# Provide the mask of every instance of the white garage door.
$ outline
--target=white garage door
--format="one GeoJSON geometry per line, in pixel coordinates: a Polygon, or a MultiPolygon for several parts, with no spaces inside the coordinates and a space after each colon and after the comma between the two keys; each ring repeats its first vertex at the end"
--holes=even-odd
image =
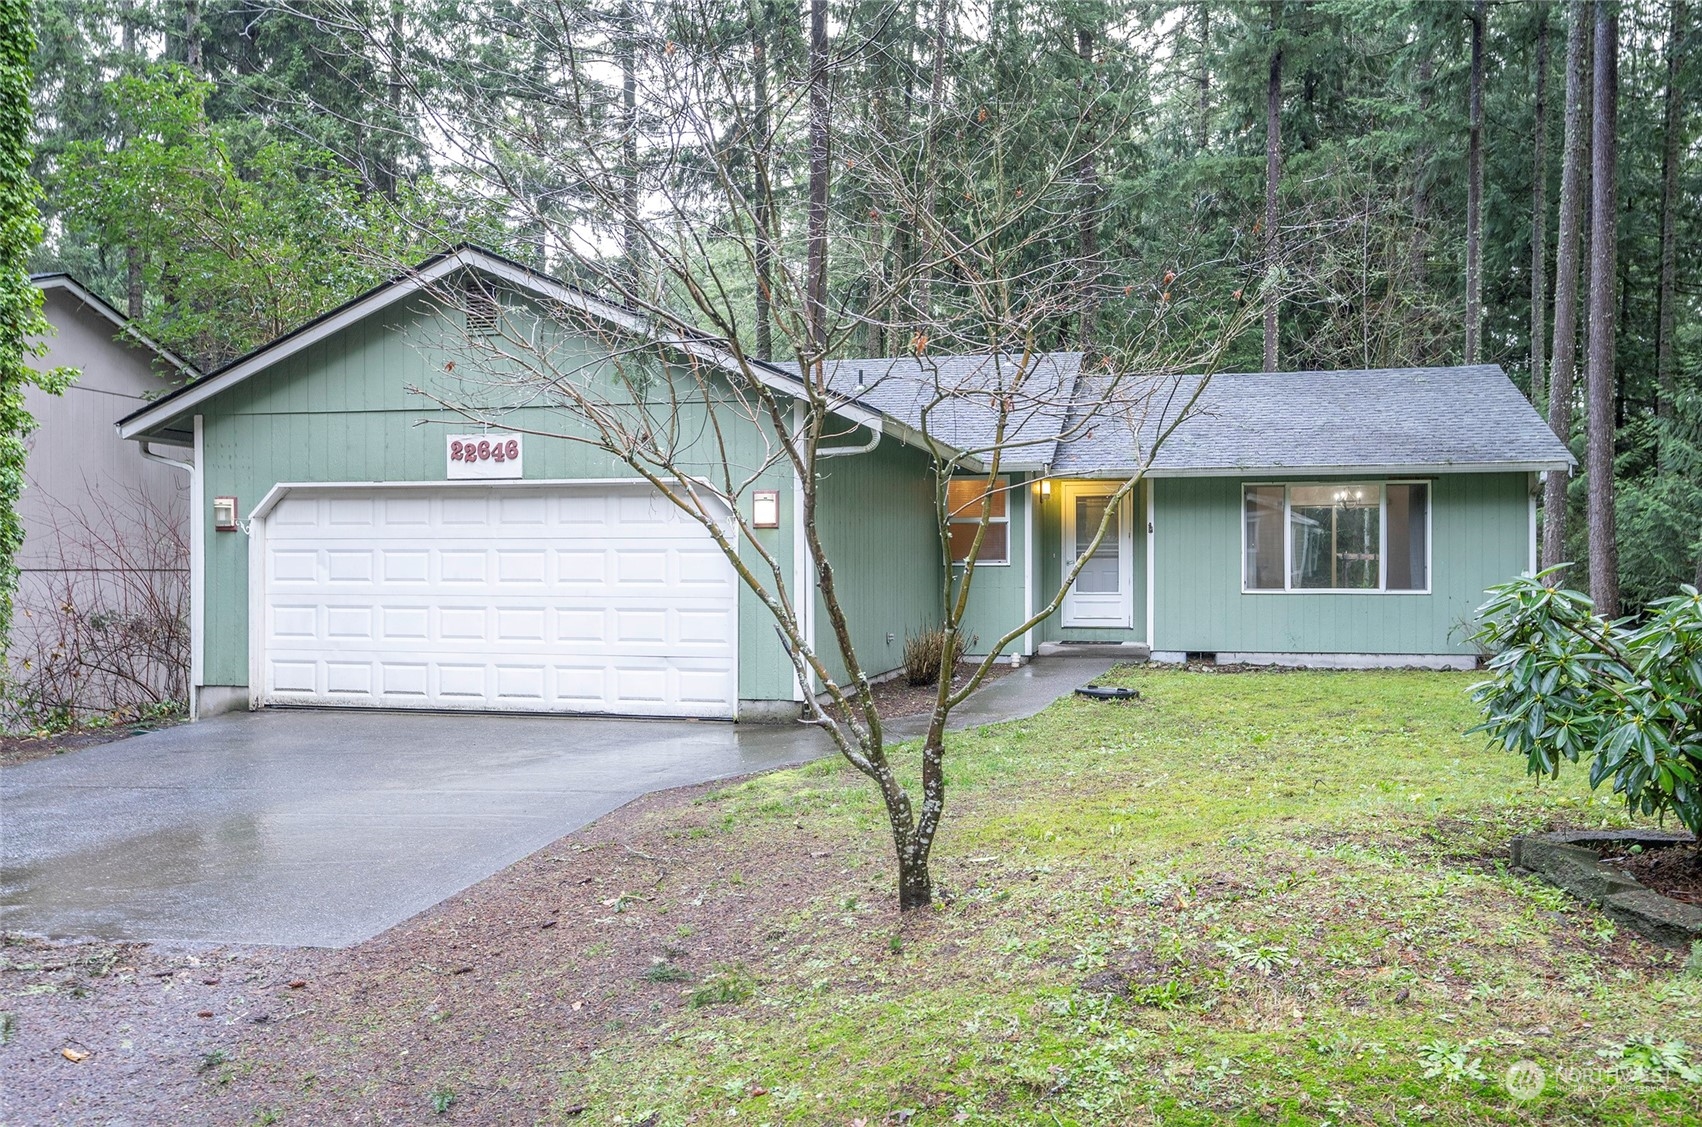
{"type": "Polygon", "coordinates": [[[265,518],[264,624],[260,668],[264,703],[732,717],[735,703],[736,581],[732,568],[704,530],[649,487],[585,486],[293,491],[265,518]]]}

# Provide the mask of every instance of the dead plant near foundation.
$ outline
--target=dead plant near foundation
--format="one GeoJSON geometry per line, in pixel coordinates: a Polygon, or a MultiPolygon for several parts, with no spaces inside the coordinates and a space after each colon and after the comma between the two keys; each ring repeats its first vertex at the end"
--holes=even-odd
{"type": "Polygon", "coordinates": [[[129,719],[180,711],[186,701],[189,653],[188,549],[182,506],[162,504],[135,487],[112,496],[96,495],[83,508],[56,506],[56,525],[47,543],[26,543],[0,715],[7,730],[63,729],[95,718],[129,719]]]}

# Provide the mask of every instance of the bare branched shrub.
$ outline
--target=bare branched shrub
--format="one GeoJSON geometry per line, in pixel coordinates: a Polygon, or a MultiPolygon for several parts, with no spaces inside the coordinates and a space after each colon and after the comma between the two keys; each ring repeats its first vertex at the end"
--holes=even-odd
{"type": "Polygon", "coordinates": [[[189,648],[188,548],[181,503],[158,499],[133,486],[123,490],[91,490],[85,506],[54,505],[56,525],[45,544],[31,539],[18,593],[11,650],[8,656],[2,719],[8,729],[61,727],[97,716],[124,718],[181,710],[186,701],[189,648]]]}
{"type": "Polygon", "coordinates": [[[939,681],[942,670],[953,667],[977,641],[975,637],[966,638],[961,634],[951,634],[949,641],[946,631],[940,628],[924,630],[914,635],[907,635],[903,651],[904,672],[907,683],[913,686],[933,685],[939,681]],[[951,652],[947,658],[948,645],[951,652]]]}

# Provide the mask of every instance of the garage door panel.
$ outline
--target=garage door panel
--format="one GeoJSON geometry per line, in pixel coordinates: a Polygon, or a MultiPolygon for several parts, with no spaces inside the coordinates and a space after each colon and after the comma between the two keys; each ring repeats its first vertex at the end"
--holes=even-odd
{"type": "Polygon", "coordinates": [[[412,698],[420,702],[429,697],[429,676],[430,668],[427,663],[410,663],[380,660],[377,664],[379,670],[380,692],[386,698],[412,698]]]}
{"type": "Polygon", "coordinates": [[[398,548],[380,550],[381,563],[380,574],[385,584],[424,584],[430,580],[430,551],[424,548],[398,548]]]}
{"type": "Polygon", "coordinates": [[[333,703],[375,706],[598,712],[683,716],[731,716],[735,696],[736,584],[731,568],[699,524],[664,500],[639,489],[494,487],[397,496],[381,490],[359,497],[288,496],[267,519],[265,697],[279,703],[333,703]]]}
{"type": "Polygon", "coordinates": [[[374,562],[375,549],[362,547],[330,549],[324,552],[325,578],[332,583],[370,583],[375,573],[374,562]]]}

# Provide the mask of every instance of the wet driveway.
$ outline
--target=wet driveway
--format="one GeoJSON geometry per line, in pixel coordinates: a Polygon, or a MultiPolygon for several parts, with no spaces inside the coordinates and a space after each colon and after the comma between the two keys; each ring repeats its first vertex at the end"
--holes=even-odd
{"type": "MultiPolygon", "coordinates": [[[[360,941],[421,911],[644,793],[802,762],[828,752],[826,740],[810,727],[573,718],[318,711],[269,711],[222,716],[0,771],[0,925],[12,932],[161,941],[341,946],[360,941]]],[[[1052,657],[1031,665],[966,702],[960,721],[976,725],[1030,714],[1112,664],[1107,660],[1052,657]]]]}

